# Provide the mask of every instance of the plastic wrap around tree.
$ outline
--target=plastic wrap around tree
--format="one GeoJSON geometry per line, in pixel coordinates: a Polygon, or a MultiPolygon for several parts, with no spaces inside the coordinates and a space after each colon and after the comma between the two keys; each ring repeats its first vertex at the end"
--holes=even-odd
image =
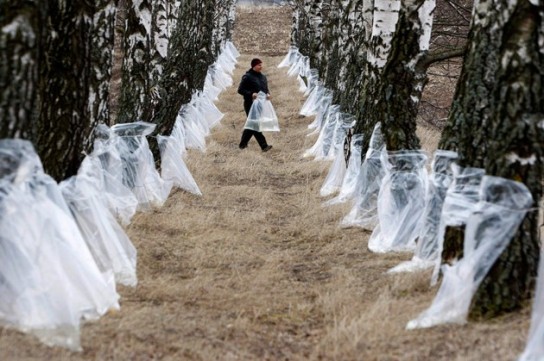
{"type": "Polygon", "coordinates": [[[320,190],[320,195],[324,197],[329,196],[339,191],[340,187],[341,187],[346,170],[346,165],[345,158],[343,152],[338,152],[331,166],[323,184],[320,190]]]}
{"type": "Polygon", "coordinates": [[[315,130],[307,135],[307,137],[320,132],[327,116],[330,107],[332,103],[333,96],[333,92],[328,89],[324,89],[323,93],[319,101],[319,105],[318,105],[316,114],[313,122],[308,125],[308,129],[313,129],[315,130]]]}
{"type": "Polygon", "coordinates": [[[119,308],[113,277],[106,279],[107,275],[100,272],[79,231],[53,179],[44,173],[40,162],[31,144],[23,140],[0,140],[0,324],[37,336],[45,344],[65,347],[74,350],[81,350],[79,328],[82,319],[95,319],[112,309],[119,308]]]}
{"type": "Polygon", "coordinates": [[[126,234],[107,207],[102,195],[102,188],[99,177],[101,171],[99,161],[90,157],[86,157],[81,165],[77,175],[64,181],[59,185],[62,193],[90,251],[100,271],[105,274],[113,272],[116,282],[128,286],[135,286],[137,282],[136,271],[137,253],[135,248],[126,234]]]}
{"type": "Polygon", "coordinates": [[[287,73],[288,76],[305,75],[308,70],[309,72],[309,57],[300,54],[296,59],[294,63],[292,64],[287,73]]]}
{"type": "Polygon", "coordinates": [[[382,155],[386,151],[380,123],[377,123],[373,131],[368,149],[364,160],[361,164],[359,175],[354,193],[354,204],[350,212],[343,219],[340,224],[343,227],[359,227],[370,230],[373,230],[378,221],[377,210],[377,202],[381,181],[385,174],[385,170],[381,161],[382,155]]]}
{"type": "MultiPolygon", "coordinates": [[[[352,115],[347,113],[339,112],[337,115],[335,124],[331,134],[329,133],[325,134],[323,141],[322,152],[316,159],[324,159],[333,160],[338,152],[343,153],[343,148],[344,142],[348,132],[355,124],[355,117],[352,115]]],[[[324,130],[327,131],[331,130],[328,128],[324,130]]]]}
{"type": "Polygon", "coordinates": [[[175,186],[197,195],[202,195],[202,194],[195,180],[183,160],[181,146],[175,137],[158,136],[157,140],[159,145],[161,156],[161,177],[166,182],[170,182],[175,186]]]}
{"type": "Polygon", "coordinates": [[[299,52],[299,51],[298,47],[294,46],[290,46],[286,55],[278,65],[277,68],[287,67],[293,64],[295,61],[299,52]]]}
{"type": "MultiPolygon", "coordinates": [[[[315,88],[315,86],[319,84],[319,73],[318,69],[313,68],[308,71],[306,78],[307,82],[307,88],[305,92],[304,91],[304,96],[308,96],[313,89],[315,88]]],[[[332,95],[332,90],[331,92],[331,97],[332,95]]]]}
{"type": "Polygon", "coordinates": [[[95,129],[96,134],[93,151],[88,157],[96,159],[100,162],[100,170],[96,172],[97,177],[102,176],[103,194],[106,200],[106,203],[111,212],[125,225],[129,224],[137,209],[138,205],[138,201],[136,197],[128,187],[123,182],[123,165],[116,143],[121,140],[106,126],[102,124],[95,129]]]}
{"type": "Polygon", "coordinates": [[[311,116],[316,115],[322,102],[322,98],[326,89],[319,80],[318,83],[313,88],[305,102],[301,108],[298,114],[305,116],[311,116]]]}
{"type": "Polygon", "coordinates": [[[197,110],[201,113],[203,117],[206,121],[209,129],[211,129],[216,126],[220,122],[224,115],[217,107],[212,101],[205,93],[199,93],[195,93],[193,101],[197,110]]]}
{"type": "Polygon", "coordinates": [[[536,291],[533,303],[531,322],[527,343],[524,351],[517,361],[540,361],[544,359],[544,344],[542,341],[544,338],[544,251],[541,250],[540,255],[539,268],[536,286],[536,291]]]}
{"type": "Polygon", "coordinates": [[[332,137],[340,112],[340,105],[330,105],[324,118],[322,126],[317,139],[313,146],[309,149],[308,149],[303,153],[303,157],[322,157],[324,144],[327,138],[332,137]]]}
{"type": "Polygon", "coordinates": [[[452,266],[444,266],[444,276],[439,290],[431,306],[416,318],[407,324],[407,329],[424,328],[446,323],[465,323],[472,298],[489,270],[510,242],[524,218],[526,213],[533,203],[532,195],[524,184],[500,177],[484,176],[482,180],[479,195],[479,201],[467,219],[464,241],[463,258],[452,266]]]}
{"type": "MultiPolygon", "coordinates": [[[[343,179],[340,187],[338,196],[324,203],[324,206],[329,206],[345,202],[350,199],[352,199],[355,191],[361,168],[362,161],[361,154],[363,138],[363,134],[356,134],[352,136],[350,146],[350,155],[343,179]]],[[[342,156],[344,156],[342,152],[342,156]]]]}
{"type": "Polygon", "coordinates": [[[250,109],[244,128],[260,132],[269,131],[280,131],[278,119],[272,104],[267,98],[267,96],[264,92],[260,91],[257,96],[257,99],[254,100],[250,109]]]}
{"type": "Polygon", "coordinates": [[[162,206],[168,196],[171,186],[166,184],[161,178],[155,167],[154,160],[147,141],[146,136],[152,133],[156,125],[144,122],[136,122],[132,123],[117,124],[112,127],[112,131],[121,138],[117,144],[123,167],[123,183],[132,190],[138,200],[139,209],[148,210],[162,206]]]}
{"type": "Polygon", "coordinates": [[[410,261],[404,262],[389,270],[389,272],[409,272],[433,267],[439,254],[438,253],[438,237],[442,208],[446,195],[447,190],[453,179],[453,174],[450,167],[452,163],[457,157],[457,153],[452,151],[442,150],[436,150],[432,164],[432,172],[429,178],[429,182],[425,198],[425,208],[415,253],[413,257],[410,261]]]}
{"type": "Polygon", "coordinates": [[[419,233],[425,202],[425,192],[427,187],[428,177],[425,167],[427,156],[422,150],[404,150],[387,153],[387,159],[382,159],[387,171],[381,183],[377,203],[377,207],[379,223],[372,233],[368,243],[369,250],[381,253],[403,251],[413,251],[415,247],[415,241],[419,233]]]}
{"type": "Polygon", "coordinates": [[[436,251],[437,255],[431,280],[431,285],[437,284],[441,263],[441,256],[444,245],[444,239],[446,227],[451,226],[459,227],[465,225],[479,199],[479,192],[482,179],[486,170],[479,168],[464,168],[454,163],[450,165],[453,175],[453,180],[450,186],[448,187],[442,209],[442,213],[437,238],[438,242],[436,251]]]}

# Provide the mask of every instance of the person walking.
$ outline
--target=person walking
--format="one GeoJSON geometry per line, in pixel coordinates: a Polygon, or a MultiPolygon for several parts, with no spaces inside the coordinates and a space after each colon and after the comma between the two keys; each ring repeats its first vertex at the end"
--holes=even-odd
{"type": "MultiPolygon", "coordinates": [[[[243,76],[238,88],[238,93],[244,97],[244,110],[248,116],[253,102],[257,98],[257,94],[261,91],[267,94],[268,100],[270,97],[266,76],[261,72],[262,70],[263,62],[257,58],[251,59],[251,68],[243,76]]],[[[272,148],[272,146],[267,144],[266,137],[260,132],[249,129],[244,129],[239,146],[240,149],[245,149],[247,145],[253,135],[264,153],[272,148]]]]}

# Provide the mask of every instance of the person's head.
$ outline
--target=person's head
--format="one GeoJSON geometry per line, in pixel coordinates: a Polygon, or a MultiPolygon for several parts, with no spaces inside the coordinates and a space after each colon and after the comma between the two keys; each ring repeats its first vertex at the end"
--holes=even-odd
{"type": "Polygon", "coordinates": [[[251,67],[254,71],[259,72],[262,70],[262,62],[260,59],[256,58],[255,58],[251,60],[251,67]]]}

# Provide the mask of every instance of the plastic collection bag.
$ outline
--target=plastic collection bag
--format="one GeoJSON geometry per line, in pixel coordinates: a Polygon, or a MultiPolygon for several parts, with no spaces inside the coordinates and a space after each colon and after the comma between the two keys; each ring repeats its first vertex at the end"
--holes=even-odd
{"type": "Polygon", "coordinates": [[[544,251],[541,249],[538,274],[536,285],[536,291],[533,304],[531,319],[531,324],[528,337],[528,340],[524,351],[517,361],[540,361],[544,359],[544,344],[542,341],[544,337],[544,251]]]}
{"type": "Polygon", "coordinates": [[[271,102],[267,99],[267,95],[261,91],[258,94],[251,107],[244,128],[260,132],[267,131],[280,131],[278,119],[271,102]]]}
{"type": "Polygon", "coordinates": [[[116,282],[128,286],[135,286],[137,282],[136,271],[136,250],[126,234],[107,207],[106,199],[103,195],[103,184],[100,178],[101,169],[99,160],[92,157],[87,157],[83,160],[77,175],[61,182],[59,186],[73,216],[94,259],[102,273],[113,272],[116,282]]]}
{"type": "Polygon", "coordinates": [[[479,201],[468,218],[466,226],[462,259],[452,266],[444,265],[444,278],[432,305],[415,319],[410,321],[407,325],[407,329],[424,328],[446,323],[465,323],[472,298],[477,289],[489,270],[510,242],[524,218],[527,211],[533,203],[532,195],[524,184],[503,178],[488,176],[483,176],[479,196],[479,201]]]}
{"type": "Polygon", "coordinates": [[[144,122],[116,124],[111,129],[120,139],[117,145],[122,162],[123,172],[123,183],[132,190],[138,200],[139,209],[148,210],[162,206],[168,196],[171,186],[163,181],[155,167],[153,156],[150,150],[146,136],[152,133],[157,125],[144,122]]]}
{"type": "Polygon", "coordinates": [[[381,160],[382,154],[386,151],[380,123],[376,123],[365,158],[361,165],[354,195],[354,204],[351,210],[342,220],[340,224],[341,227],[360,227],[371,230],[376,226],[378,221],[377,210],[377,201],[382,179],[385,174],[385,170],[381,160]]]}
{"type": "Polygon", "coordinates": [[[438,241],[440,221],[444,202],[447,190],[453,179],[453,174],[450,167],[452,163],[457,157],[457,153],[452,151],[442,150],[436,150],[432,165],[432,172],[429,178],[429,183],[425,198],[425,208],[415,253],[411,260],[400,264],[388,271],[392,273],[399,272],[408,272],[433,267],[439,254],[437,253],[438,249],[438,241]]]}
{"type": "Polygon", "coordinates": [[[338,152],[334,161],[332,164],[327,176],[320,190],[320,195],[324,197],[331,195],[339,191],[346,171],[346,165],[345,158],[343,152],[338,152]]]}
{"type": "Polygon", "coordinates": [[[112,276],[99,271],[58,189],[54,189],[55,182],[44,173],[38,158],[31,144],[25,140],[0,139],[0,323],[35,335],[47,345],[57,345],[80,351],[79,327],[82,319],[95,319],[112,309],[118,309],[118,298],[112,276]]]}
{"type": "MultiPolygon", "coordinates": [[[[355,117],[350,114],[342,112],[338,112],[332,133],[327,133],[323,139],[322,154],[315,159],[319,160],[324,159],[333,160],[338,152],[343,153],[343,148],[344,142],[348,132],[355,124],[355,117]]],[[[326,130],[329,131],[328,127],[326,130]]]]}
{"type": "Polygon", "coordinates": [[[308,137],[321,131],[323,124],[328,114],[329,108],[332,104],[333,96],[331,91],[325,88],[318,101],[319,103],[317,109],[316,115],[314,121],[308,125],[308,129],[314,129],[314,131],[307,135],[308,137]]]}
{"type": "Polygon", "coordinates": [[[325,89],[319,81],[308,96],[299,113],[300,115],[307,116],[312,116],[316,115],[319,109],[325,89]]]}
{"type": "Polygon", "coordinates": [[[202,194],[198,186],[183,160],[181,146],[175,137],[158,136],[158,142],[161,154],[161,178],[172,183],[176,186],[189,192],[198,195],[202,195],[202,194]]]}
{"type": "Polygon", "coordinates": [[[453,173],[453,180],[446,193],[446,197],[443,204],[440,225],[438,231],[438,246],[436,251],[437,255],[431,280],[431,285],[437,284],[441,263],[441,257],[446,227],[449,226],[460,226],[465,225],[479,199],[480,185],[486,170],[479,168],[463,168],[454,163],[450,166],[453,173]]]}
{"type": "Polygon", "coordinates": [[[415,241],[418,235],[425,204],[425,193],[427,186],[428,178],[425,164],[427,157],[424,152],[417,150],[404,150],[387,153],[387,159],[383,159],[386,169],[386,173],[380,186],[377,205],[379,224],[374,230],[369,240],[368,245],[369,250],[380,253],[400,251],[413,251],[415,247],[415,241]]]}
{"type": "Polygon", "coordinates": [[[340,105],[331,105],[327,107],[327,114],[324,116],[323,125],[320,130],[319,135],[316,141],[312,147],[303,153],[303,157],[311,157],[323,159],[323,154],[325,154],[324,146],[326,142],[328,147],[330,147],[331,140],[330,139],[333,135],[340,112],[340,105]]]}
{"type": "Polygon", "coordinates": [[[293,64],[296,60],[297,56],[299,53],[298,47],[294,46],[290,46],[287,54],[278,65],[277,67],[280,68],[284,67],[288,67],[293,64]]]}
{"type": "Polygon", "coordinates": [[[324,207],[346,202],[348,200],[353,198],[355,191],[361,168],[362,161],[361,154],[363,138],[363,134],[356,134],[352,136],[350,147],[350,155],[345,173],[340,187],[338,196],[324,203],[324,207]]]}

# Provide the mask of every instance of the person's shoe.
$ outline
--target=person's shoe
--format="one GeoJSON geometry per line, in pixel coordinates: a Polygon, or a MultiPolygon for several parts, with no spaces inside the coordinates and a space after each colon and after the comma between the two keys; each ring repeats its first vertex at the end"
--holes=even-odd
{"type": "Polygon", "coordinates": [[[263,152],[265,152],[269,151],[272,147],[273,146],[269,145],[262,149],[263,152]]]}
{"type": "Polygon", "coordinates": [[[239,148],[239,149],[243,149],[247,148],[247,145],[245,146],[240,145],[239,148]]]}

